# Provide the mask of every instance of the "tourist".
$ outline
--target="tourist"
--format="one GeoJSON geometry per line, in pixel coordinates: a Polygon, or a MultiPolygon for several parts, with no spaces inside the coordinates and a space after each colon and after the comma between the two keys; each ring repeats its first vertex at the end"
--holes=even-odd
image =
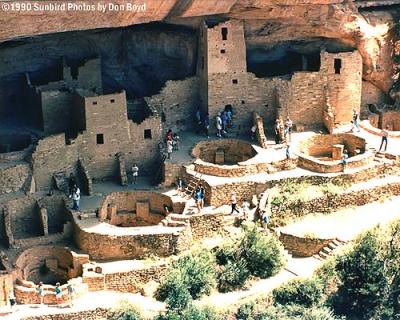
{"type": "Polygon", "coordinates": [[[278,144],[280,143],[280,120],[278,119],[277,118],[274,126],[275,139],[275,143],[278,144]]]}
{"type": "Polygon", "coordinates": [[[285,122],[285,131],[284,133],[286,142],[291,142],[291,138],[292,132],[293,123],[291,119],[290,119],[288,115],[285,122]]]}
{"type": "Polygon", "coordinates": [[[62,291],[60,285],[60,283],[58,282],[56,283],[55,292],[57,305],[59,305],[62,301],[62,291]]]}
{"type": "Polygon", "coordinates": [[[209,130],[210,124],[209,117],[209,113],[206,113],[204,120],[204,127],[207,138],[208,140],[209,138],[209,130]]]}
{"type": "Polygon", "coordinates": [[[180,138],[175,132],[173,135],[173,150],[174,150],[178,151],[180,146],[180,138]]]}
{"type": "Polygon", "coordinates": [[[172,138],[171,140],[167,140],[167,156],[168,154],[167,158],[170,159],[171,159],[171,157],[173,150],[173,143],[172,138]]]}
{"type": "Polygon", "coordinates": [[[75,290],[72,284],[70,283],[68,283],[67,288],[69,298],[70,306],[71,307],[73,306],[73,302],[75,293],[75,290]]]}
{"type": "Polygon", "coordinates": [[[177,195],[179,196],[183,196],[184,194],[183,180],[179,177],[178,178],[176,183],[177,189],[177,195]]]}
{"type": "Polygon", "coordinates": [[[218,113],[216,119],[216,125],[217,133],[217,137],[221,138],[222,136],[222,127],[223,129],[222,124],[221,113],[218,113]]]}
{"type": "Polygon", "coordinates": [[[12,288],[9,293],[8,297],[10,305],[10,312],[13,312],[14,308],[14,307],[16,304],[16,299],[14,293],[13,288],[12,288]]]}
{"type": "Polygon", "coordinates": [[[137,182],[138,175],[139,169],[136,163],[134,163],[132,167],[132,184],[136,184],[137,182]]]}
{"type": "Polygon", "coordinates": [[[385,145],[383,151],[386,152],[387,148],[388,141],[388,137],[389,133],[388,134],[389,126],[385,126],[387,127],[381,131],[381,144],[379,150],[379,152],[381,152],[383,145],[384,143],[385,145]]]}
{"type": "Polygon", "coordinates": [[[73,207],[72,209],[75,210],[79,210],[80,208],[80,190],[78,186],[76,185],[75,185],[72,193],[73,207]]]}
{"type": "Polygon", "coordinates": [[[197,188],[194,195],[194,198],[198,212],[199,214],[201,211],[201,200],[202,196],[200,188],[197,188]]]}
{"type": "Polygon", "coordinates": [[[233,125],[233,114],[231,109],[230,108],[226,110],[226,114],[228,123],[228,128],[231,128],[233,125]]]}
{"type": "Polygon", "coordinates": [[[43,303],[44,297],[44,293],[43,282],[39,282],[38,287],[37,285],[36,292],[37,293],[41,306],[43,303]]]}
{"type": "Polygon", "coordinates": [[[197,108],[197,110],[195,114],[196,130],[196,134],[200,134],[199,133],[201,130],[202,123],[201,119],[201,115],[200,108],[197,108]]]}
{"type": "Polygon", "coordinates": [[[164,151],[164,146],[162,141],[159,141],[158,144],[158,149],[161,155],[163,155],[164,151]]]}
{"type": "Polygon", "coordinates": [[[164,204],[164,216],[166,216],[166,218],[169,214],[170,213],[168,205],[164,204]]]}
{"type": "Polygon", "coordinates": [[[288,161],[291,157],[291,150],[290,143],[287,143],[286,146],[286,158],[288,161]]]}
{"type": "Polygon", "coordinates": [[[223,133],[225,133],[226,135],[227,131],[228,120],[226,111],[223,111],[221,115],[222,125],[222,127],[223,133]]]}
{"type": "Polygon", "coordinates": [[[254,124],[251,128],[251,140],[254,140],[256,138],[256,134],[257,126],[255,125],[254,124]]]}
{"type": "Polygon", "coordinates": [[[68,195],[71,196],[72,196],[72,192],[75,185],[77,184],[76,179],[73,173],[70,173],[68,184],[69,188],[69,191],[68,195]]]}
{"type": "Polygon", "coordinates": [[[237,193],[233,192],[231,194],[231,200],[230,198],[231,206],[231,214],[235,214],[233,213],[235,212],[239,213],[239,210],[237,208],[237,201],[236,194],[237,193]]]}
{"type": "Polygon", "coordinates": [[[265,228],[263,229],[267,231],[268,229],[268,224],[270,219],[269,218],[268,212],[266,211],[265,210],[262,216],[262,227],[265,228]]]}
{"type": "Polygon", "coordinates": [[[358,122],[359,120],[359,114],[356,109],[353,109],[353,121],[352,121],[354,128],[356,128],[359,133],[360,131],[358,122]]]}
{"type": "Polygon", "coordinates": [[[166,141],[171,140],[172,142],[173,138],[173,134],[172,129],[169,129],[167,133],[166,134],[165,141],[168,142],[166,141]]]}
{"type": "Polygon", "coordinates": [[[349,155],[348,156],[348,151],[346,150],[344,150],[342,157],[343,172],[344,172],[347,166],[349,155]]]}
{"type": "Polygon", "coordinates": [[[204,208],[205,194],[205,190],[202,184],[200,182],[199,186],[200,194],[200,209],[203,209],[204,208]]]}

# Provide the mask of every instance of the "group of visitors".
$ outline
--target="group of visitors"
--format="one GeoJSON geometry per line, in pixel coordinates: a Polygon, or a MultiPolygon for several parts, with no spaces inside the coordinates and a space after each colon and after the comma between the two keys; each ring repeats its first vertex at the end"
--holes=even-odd
{"type": "MultiPolygon", "coordinates": [[[[57,305],[58,305],[62,304],[63,300],[63,294],[61,286],[62,285],[58,282],[57,281],[54,291],[55,296],[57,305]]],[[[40,281],[36,288],[36,293],[38,297],[38,299],[41,305],[43,305],[45,296],[44,285],[42,281],[40,281]]],[[[69,306],[71,307],[73,306],[73,302],[75,294],[75,290],[74,286],[70,283],[68,283],[67,287],[69,306]]]]}
{"type": "Polygon", "coordinates": [[[228,132],[228,128],[232,128],[233,126],[233,113],[232,108],[228,106],[223,111],[218,113],[216,117],[216,121],[217,137],[221,138],[228,132]]]}
{"type": "Polygon", "coordinates": [[[177,133],[173,133],[172,129],[169,129],[166,134],[165,139],[167,155],[168,160],[169,158],[170,160],[173,152],[179,150],[180,144],[180,138],[178,134],[177,133]]]}
{"type": "Polygon", "coordinates": [[[287,116],[285,123],[280,117],[276,119],[274,127],[275,140],[276,144],[280,144],[284,142],[288,143],[291,142],[291,138],[293,125],[293,121],[291,120],[289,116],[287,116]]]}

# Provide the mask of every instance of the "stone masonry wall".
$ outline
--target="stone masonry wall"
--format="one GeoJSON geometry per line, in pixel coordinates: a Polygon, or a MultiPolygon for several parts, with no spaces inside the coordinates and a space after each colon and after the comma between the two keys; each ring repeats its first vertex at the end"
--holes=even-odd
{"type": "Polygon", "coordinates": [[[22,190],[30,174],[30,168],[28,163],[24,163],[22,164],[18,164],[7,166],[0,168],[0,194],[13,193],[22,190]]]}
{"type": "Polygon", "coordinates": [[[194,118],[197,107],[200,107],[199,98],[199,77],[192,77],[184,80],[176,81],[168,80],[159,94],[149,97],[144,98],[148,104],[148,105],[158,110],[160,114],[163,112],[165,117],[165,121],[163,125],[165,129],[171,129],[175,132],[183,131],[192,128],[194,123],[194,118]]]}
{"type": "Polygon", "coordinates": [[[310,257],[317,253],[321,251],[321,249],[328,245],[333,239],[314,239],[302,237],[298,237],[290,234],[286,234],[282,232],[280,232],[279,240],[282,242],[286,250],[288,250],[293,256],[298,257],[310,257]]]}

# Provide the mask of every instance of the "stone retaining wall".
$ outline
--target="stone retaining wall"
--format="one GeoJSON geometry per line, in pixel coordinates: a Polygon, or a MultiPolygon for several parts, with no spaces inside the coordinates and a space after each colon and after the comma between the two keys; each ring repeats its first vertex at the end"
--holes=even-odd
{"type": "Polygon", "coordinates": [[[310,257],[319,252],[334,239],[324,239],[310,238],[300,237],[293,235],[280,232],[279,240],[282,242],[286,250],[288,250],[293,256],[298,257],[310,257]]]}
{"type": "Polygon", "coordinates": [[[36,316],[21,318],[24,320],[80,320],[104,320],[109,319],[108,317],[112,318],[113,312],[107,309],[103,308],[95,308],[97,309],[83,311],[66,313],[52,314],[36,316]]]}
{"type": "Polygon", "coordinates": [[[272,205],[272,217],[275,218],[300,217],[310,213],[318,212],[323,213],[329,213],[339,209],[354,206],[361,206],[392,196],[396,196],[400,195],[400,182],[398,183],[390,183],[385,185],[373,187],[373,188],[347,192],[335,195],[329,194],[304,202],[298,202],[286,203],[278,205],[272,205]]]}

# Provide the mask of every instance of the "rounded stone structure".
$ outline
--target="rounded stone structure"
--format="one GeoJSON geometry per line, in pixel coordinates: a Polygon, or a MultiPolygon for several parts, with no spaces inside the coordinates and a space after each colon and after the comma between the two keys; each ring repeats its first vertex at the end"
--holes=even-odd
{"type": "Polygon", "coordinates": [[[348,162],[347,167],[352,168],[364,166],[372,162],[374,156],[372,152],[366,149],[366,140],[353,134],[343,133],[340,134],[320,134],[314,135],[300,142],[298,148],[299,166],[312,171],[324,173],[341,172],[343,169],[342,157],[345,150],[348,152],[348,162]]]}
{"type": "Polygon", "coordinates": [[[203,141],[199,142],[192,150],[192,156],[196,158],[194,164],[196,172],[212,176],[231,177],[240,177],[248,175],[252,175],[262,173],[267,173],[295,168],[296,164],[295,161],[287,160],[284,152],[277,152],[273,148],[265,149],[242,140],[232,139],[222,139],[224,140],[203,141]]]}
{"type": "Polygon", "coordinates": [[[258,154],[251,144],[244,141],[239,140],[235,139],[221,139],[223,140],[203,141],[199,142],[192,150],[192,154],[194,157],[207,162],[219,165],[234,165],[244,161],[248,160],[258,154]]]}
{"type": "MultiPolygon", "coordinates": [[[[44,283],[54,285],[57,281],[64,285],[70,279],[79,276],[82,272],[81,263],[79,263],[73,252],[67,248],[59,246],[38,246],[33,248],[25,250],[20,254],[15,263],[17,272],[16,275],[18,280],[22,283],[26,281],[36,283],[41,281],[44,283]]],[[[88,262],[88,257],[85,258],[88,262]]]]}

